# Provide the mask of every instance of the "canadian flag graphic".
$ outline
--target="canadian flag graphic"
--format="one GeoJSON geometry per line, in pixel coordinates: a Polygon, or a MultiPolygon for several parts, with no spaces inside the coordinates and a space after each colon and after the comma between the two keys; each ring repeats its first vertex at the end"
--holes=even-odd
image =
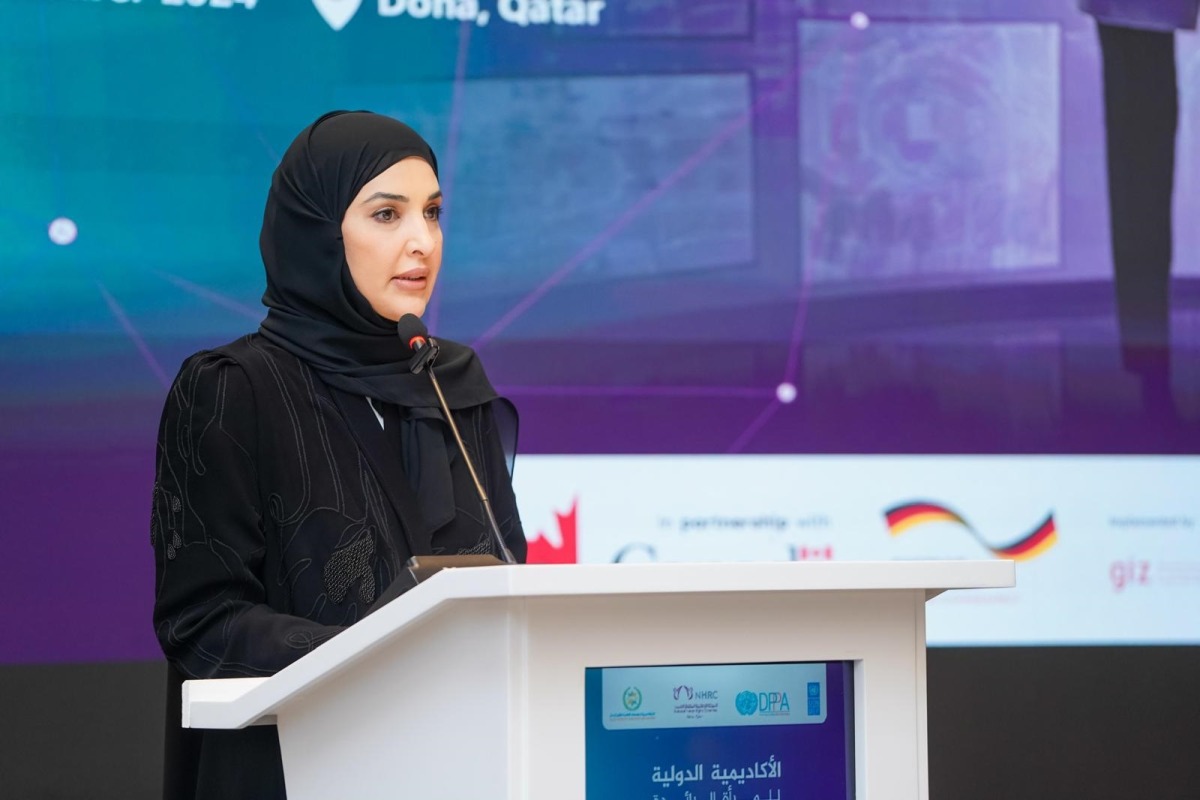
{"type": "Polygon", "coordinates": [[[577,563],[577,520],[578,498],[575,497],[569,510],[565,514],[554,511],[559,535],[553,538],[540,529],[535,538],[528,540],[527,562],[531,564],[562,564],[577,563]]]}

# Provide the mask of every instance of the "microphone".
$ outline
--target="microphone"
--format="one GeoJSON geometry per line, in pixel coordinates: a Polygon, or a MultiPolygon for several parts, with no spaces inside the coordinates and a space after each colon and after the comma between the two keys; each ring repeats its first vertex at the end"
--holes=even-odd
{"type": "MultiPolygon", "coordinates": [[[[440,351],[440,347],[437,342],[428,336],[428,332],[424,325],[418,317],[412,314],[405,314],[397,324],[397,331],[400,337],[413,352],[414,356],[409,368],[413,374],[419,374],[433,363],[440,351]]],[[[431,368],[430,375],[445,411],[445,404],[431,368]]]]}
{"type": "MultiPolygon", "coordinates": [[[[406,314],[397,322],[397,334],[412,350],[414,354],[409,370],[416,375],[423,371],[427,373],[437,396],[442,411],[466,465],[478,496],[484,509],[488,524],[502,559],[506,564],[517,564],[516,559],[506,544],[495,517],[486,491],[480,480],[442,391],[433,369],[434,362],[440,351],[439,344],[429,335],[425,326],[418,317],[412,314],[406,314]]],[[[439,568],[453,565],[448,562],[439,566],[435,563],[444,558],[448,561],[456,557],[427,557],[421,557],[421,562],[439,568]]],[[[410,561],[410,569],[421,566],[415,556],[410,561]]]]}

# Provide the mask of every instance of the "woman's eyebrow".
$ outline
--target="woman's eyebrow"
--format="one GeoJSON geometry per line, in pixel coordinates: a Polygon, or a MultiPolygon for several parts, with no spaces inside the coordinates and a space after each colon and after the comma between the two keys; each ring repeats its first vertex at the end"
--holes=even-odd
{"type": "MultiPolygon", "coordinates": [[[[390,200],[402,203],[409,203],[409,198],[403,195],[379,191],[364,199],[361,204],[366,204],[378,199],[383,199],[390,200]]],[[[437,190],[428,197],[428,202],[440,198],[444,195],[441,190],[437,190]]]]}
{"type": "Polygon", "coordinates": [[[403,195],[378,191],[377,191],[362,201],[362,204],[366,204],[378,199],[385,199],[405,203],[409,203],[409,198],[403,195]]]}

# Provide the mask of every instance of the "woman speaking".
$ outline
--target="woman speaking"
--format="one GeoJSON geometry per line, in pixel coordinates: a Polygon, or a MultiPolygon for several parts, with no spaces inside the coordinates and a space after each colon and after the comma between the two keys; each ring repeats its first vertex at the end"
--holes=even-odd
{"type": "MultiPolygon", "coordinates": [[[[277,735],[272,726],[236,731],[193,731],[179,728],[180,684],[184,679],[270,676],[365,616],[415,555],[502,553],[482,503],[426,375],[411,373],[407,362],[415,355],[397,335],[396,322],[405,314],[423,315],[441,269],[443,241],[439,220],[443,202],[433,150],[416,132],[394,119],[365,112],[333,112],[318,119],[293,141],[273,176],[259,242],[268,282],[263,301],[269,310],[257,333],[186,359],[167,397],[158,436],[151,533],[156,559],[155,631],[169,664],[165,797],[193,799],[285,798],[277,735]]],[[[492,505],[504,542],[520,562],[527,551],[509,477],[516,427],[512,406],[497,395],[471,349],[443,340],[436,366],[445,397],[492,505]]]]}

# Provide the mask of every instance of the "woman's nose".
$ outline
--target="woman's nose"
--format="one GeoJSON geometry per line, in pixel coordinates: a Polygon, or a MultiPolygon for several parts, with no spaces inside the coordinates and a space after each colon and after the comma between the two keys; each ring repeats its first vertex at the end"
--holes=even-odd
{"type": "Polygon", "coordinates": [[[430,253],[434,245],[434,239],[427,223],[423,219],[407,225],[405,230],[406,240],[406,253],[415,256],[424,256],[430,253]]]}

